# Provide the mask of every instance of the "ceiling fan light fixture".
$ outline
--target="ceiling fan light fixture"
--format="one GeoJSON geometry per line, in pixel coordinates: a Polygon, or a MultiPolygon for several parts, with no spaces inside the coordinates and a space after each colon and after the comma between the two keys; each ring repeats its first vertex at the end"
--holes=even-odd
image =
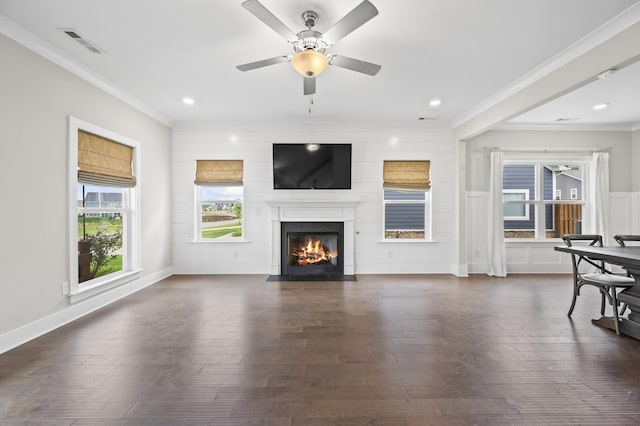
{"type": "Polygon", "coordinates": [[[312,49],[306,49],[296,53],[292,58],[291,61],[292,66],[301,74],[306,77],[315,77],[324,71],[329,66],[329,62],[326,56],[322,53],[312,49]]]}

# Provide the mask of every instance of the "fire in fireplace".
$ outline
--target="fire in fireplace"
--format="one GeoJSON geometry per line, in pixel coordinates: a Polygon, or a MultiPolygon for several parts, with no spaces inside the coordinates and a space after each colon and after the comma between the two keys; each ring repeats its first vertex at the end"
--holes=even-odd
{"type": "Polygon", "coordinates": [[[330,222],[282,222],[282,275],[342,274],[344,269],[340,253],[344,244],[343,239],[343,224],[330,222]]]}
{"type": "Polygon", "coordinates": [[[337,234],[330,234],[325,237],[307,236],[303,234],[303,238],[307,240],[306,244],[298,244],[301,236],[294,233],[288,233],[289,245],[289,251],[292,264],[301,266],[308,265],[324,264],[329,263],[337,265],[338,254],[336,246],[337,244],[337,234]],[[329,246],[335,247],[332,250],[329,246]]]}

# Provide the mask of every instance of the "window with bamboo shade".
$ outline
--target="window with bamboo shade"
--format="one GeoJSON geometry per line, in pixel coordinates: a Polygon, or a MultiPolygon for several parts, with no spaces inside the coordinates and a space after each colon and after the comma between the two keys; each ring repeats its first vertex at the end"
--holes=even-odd
{"type": "Polygon", "coordinates": [[[195,240],[202,241],[218,239],[224,240],[243,239],[243,160],[196,160],[195,169],[196,203],[199,219],[195,221],[195,240]]]}
{"type": "Polygon", "coordinates": [[[103,291],[105,286],[121,285],[140,276],[139,254],[139,227],[136,213],[139,209],[137,165],[139,158],[138,142],[127,137],[70,116],[68,124],[69,160],[68,164],[69,200],[69,245],[70,273],[69,294],[72,300],[80,300],[103,291]]]}
{"type": "Polygon", "coordinates": [[[383,235],[385,239],[404,240],[428,240],[430,236],[430,200],[429,191],[431,187],[430,172],[430,161],[384,161],[383,166],[383,235]]]}

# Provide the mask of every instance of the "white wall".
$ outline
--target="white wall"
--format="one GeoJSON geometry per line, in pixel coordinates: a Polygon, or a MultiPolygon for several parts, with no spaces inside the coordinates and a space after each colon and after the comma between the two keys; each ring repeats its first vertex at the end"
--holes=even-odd
{"type": "Polygon", "coordinates": [[[631,133],[624,131],[577,131],[495,130],[489,131],[466,142],[467,183],[466,185],[467,191],[489,191],[489,171],[490,167],[489,152],[486,148],[495,147],[524,149],[528,148],[537,149],[548,148],[552,149],[601,148],[611,148],[610,155],[610,192],[631,192],[631,133]]]}
{"type": "MultiPolygon", "coordinates": [[[[631,173],[633,169],[631,160],[632,144],[632,132],[584,131],[516,131],[497,130],[484,133],[466,142],[466,162],[467,166],[466,203],[467,254],[470,273],[484,273],[488,271],[486,255],[486,231],[490,164],[488,147],[510,147],[539,149],[544,148],[610,148],[610,231],[612,235],[616,233],[634,233],[638,231],[634,203],[634,196],[631,190],[631,173]]],[[[507,272],[512,273],[566,272],[570,271],[569,257],[553,250],[553,246],[559,245],[559,239],[543,242],[506,242],[507,272]]]]}
{"type": "Polygon", "coordinates": [[[447,131],[380,129],[372,130],[369,126],[355,125],[351,129],[329,130],[318,129],[312,130],[273,130],[273,126],[263,129],[238,130],[233,127],[201,130],[184,128],[174,130],[172,154],[173,164],[173,260],[175,273],[266,274],[270,273],[270,211],[265,201],[270,200],[358,201],[355,223],[355,273],[451,273],[453,244],[453,200],[451,194],[453,189],[452,134],[447,131]],[[382,243],[382,206],[381,199],[382,161],[395,159],[431,159],[434,243],[382,243]],[[249,242],[208,242],[194,243],[194,165],[196,159],[244,159],[244,202],[245,234],[249,242]],[[272,142],[311,142],[352,143],[353,170],[352,190],[274,191],[272,185],[272,142]]]}
{"type": "MultiPolygon", "coordinates": [[[[636,192],[640,192],[640,167],[636,167],[640,162],[640,129],[637,129],[632,132],[632,145],[631,160],[632,164],[637,165],[634,167],[632,167],[632,191],[636,192]]],[[[637,125],[640,126],[640,124],[637,125]]]]}
{"type": "MultiPolygon", "coordinates": [[[[70,115],[139,141],[141,145],[141,260],[144,279],[165,274],[171,265],[170,234],[170,129],[164,125],[0,34],[0,153],[2,192],[0,266],[3,275],[0,284],[0,352],[18,339],[27,339],[37,333],[96,307],[95,300],[88,300],[70,305],[69,298],[62,295],[62,283],[69,280],[67,169],[67,120],[70,115]]],[[[109,297],[101,295],[101,304],[108,303],[109,297]]]]}

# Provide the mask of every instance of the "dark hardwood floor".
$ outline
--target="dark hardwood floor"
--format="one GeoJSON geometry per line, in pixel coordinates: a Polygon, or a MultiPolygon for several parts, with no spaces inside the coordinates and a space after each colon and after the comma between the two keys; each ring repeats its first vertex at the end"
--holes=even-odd
{"type": "Polygon", "coordinates": [[[590,319],[599,313],[599,298],[594,289],[584,289],[571,320],[566,317],[571,291],[570,275],[513,275],[503,280],[482,276],[460,279],[450,276],[358,275],[358,282],[265,282],[266,276],[175,276],[0,356],[0,425],[309,425],[640,425],[640,342],[591,324],[590,319]]]}

